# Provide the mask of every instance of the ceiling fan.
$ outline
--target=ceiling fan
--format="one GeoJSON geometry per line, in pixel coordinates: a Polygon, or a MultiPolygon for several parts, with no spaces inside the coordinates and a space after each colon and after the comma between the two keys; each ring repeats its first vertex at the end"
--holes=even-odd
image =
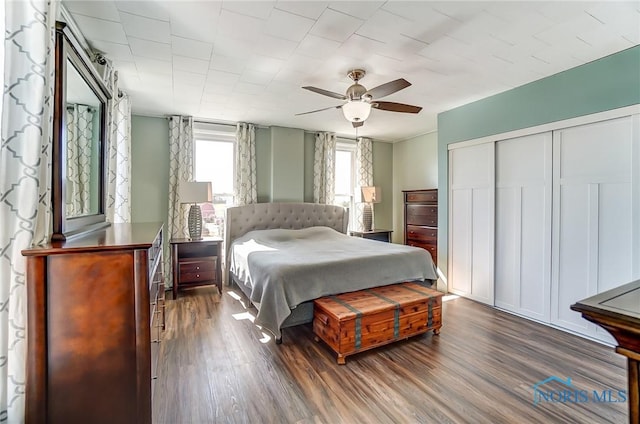
{"type": "Polygon", "coordinates": [[[296,116],[318,112],[331,109],[341,109],[346,119],[352,122],[353,127],[361,127],[369,116],[372,108],[381,110],[405,113],[419,113],[422,107],[399,103],[382,101],[376,100],[378,99],[387,96],[410,86],[412,84],[402,78],[389,82],[368,90],[358,82],[365,76],[366,72],[361,69],[355,69],[348,72],[347,76],[353,80],[354,84],[349,87],[344,95],[319,88],[311,86],[304,86],[302,88],[319,94],[346,101],[344,104],[296,114],[296,116]]]}

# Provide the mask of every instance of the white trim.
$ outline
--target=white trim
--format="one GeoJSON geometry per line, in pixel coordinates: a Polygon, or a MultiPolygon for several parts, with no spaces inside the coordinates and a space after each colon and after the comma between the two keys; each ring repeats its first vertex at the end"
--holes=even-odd
{"type": "Polygon", "coordinates": [[[540,125],[493,135],[486,136],[470,140],[452,143],[448,145],[448,150],[480,144],[493,142],[545,132],[568,128],[572,127],[606,120],[619,118],[636,114],[640,114],[640,104],[637,104],[606,111],[553,122],[540,125]]]}
{"type": "MultiPolygon", "coordinates": [[[[345,151],[350,153],[351,157],[351,166],[350,185],[351,195],[350,193],[351,202],[349,210],[349,222],[348,226],[350,231],[352,229],[355,222],[356,204],[358,202],[359,198],[357,191],[358,187],[356,179],[357,172],[356,167],[356,141],[347,140],[337,137],[336,146],[336,151],[345,151]]],[[[349,195],[346,193],[334,193],[334,195],[339,196],[349,195]]],[[[335,187],[335,180],[334,185],[335,187]]]]}
{"type": "MultiPolygon", "coordinates": [[[[632,117],[632,164],[631,168],[632,178],[631,182],[632,188],[632,216],[636,217],[640,217],[640,114],[637,114],[632,117]]],[[[636,279],[640,278],[640,219],[632,219],[632,249],[633,261],[632,278],[636,279]]]]}
{"type": "Polygon", "coordinates": [[[193,135],[195,139],[210,141],[214,141],[235,142],[236,138],[236,126],[223,125],[199,122],[194,122],[193,127],[193,135]]]}
{"type": "Polygon", "coordinates": [[[71,31],[82,47],[92,60],[93,60],[92,54],[93,52],[88,43],[86,39],[73,18],[71,14],[67,9],[64,4],[60,3],[60,14],[61,20],[65,22],[68,26],[71,31]]]}

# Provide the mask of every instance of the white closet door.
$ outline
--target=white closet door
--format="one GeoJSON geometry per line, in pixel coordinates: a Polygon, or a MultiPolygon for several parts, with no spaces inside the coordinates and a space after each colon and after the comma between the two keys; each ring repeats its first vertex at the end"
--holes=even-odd
{"type": "Polygon", "coordinates": [[[553,236],[552,295],[551,323],[609,342],[614,341],[605,331],[585,320],[577,313],[570,310],[570,305],[582,299],[640,278],[638,274],[638,226],[640,222],[638,210],[638,137],[634,132],[634,118],[628,117],[569,128],[554,132],[553,236]]]}
{"type": "Polygon", "coordinates": [[[449,153],[449,251],[448,290],[453,293],[465,296],[493,306],[494,300],[493,263],[494,241],[494,143],[487,143],[479,145],[451,149],[449,153]]]}
{"type": "Polygon", "coordinates": [[[550,304],[551,266],[552,137],[550,132],[496,142],[496,171],[495,298],[495,305],[518,314],[549,323],[550,304]]]}

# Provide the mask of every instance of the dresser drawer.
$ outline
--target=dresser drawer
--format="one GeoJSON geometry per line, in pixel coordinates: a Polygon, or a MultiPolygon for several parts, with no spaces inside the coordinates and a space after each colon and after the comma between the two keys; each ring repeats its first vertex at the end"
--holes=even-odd
{"type": "Polygon", "coordinates": [[[429,191],[413,193],[406,193],[406,203],[416,202],[433,203],[437,203],[437,190],[432,190],[434,191],[429,191]]]}
{"type": "Polygon", "coordinates": [[[410,246],[412,246],[422,248],[426,250],[431,254],[434,264],[437,264],[437,245],[432,243],[424,242],[413,240],[408,240],[406,244],[410,246]]]}
{"type": "Polygon", "coordinates": [[[437,235],[438,231],[437,228],[417,226],[411,225],[407,225],[407,231],[406,236],[407,240],[413,240],[417,241],[430,242],[436,245],[437,241],[437,235]]]}
{"type": "Polygon", "coordinates": [[[406,205],[406,213],[407,225],[437,226],[437,221],[438,207],[430,205],[406,205]]]}

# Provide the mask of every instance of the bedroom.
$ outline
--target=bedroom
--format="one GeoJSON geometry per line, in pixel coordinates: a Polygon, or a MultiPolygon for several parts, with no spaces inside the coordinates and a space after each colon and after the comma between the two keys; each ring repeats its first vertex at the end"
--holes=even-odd
{"type": "MultiPolygon", "coordinates": [[[[358,135],[373,137],[373,183],[382,187],[383,201],[375,206],[375,218],[376,226],[393,230],[393,241],[403,243],[403,204],[401,191],[408,189],[439,188],[439,209],[438,266],[444,277],[449,273],[447,225],[448,219],[448,145],[459,141],[477,139],[494,134],[504,134],[521,129],[612,111],[640,103],[640,90],[638,86],[638,40],[637,10],[631,2],[630,12],[609,13],[607,8],[590,10],[595,16],[582,27],[583,20],[566,26],[569,35],[574,36],[570,31],[580,32],[583,39],[597,47],[610,43],[609,48],[596,56],[588,56],[574,44],[563,45],[579,58],[563,63],[564,51],[550,49],[544,59],[564,65],[544,66],[536,59],[525,61],[530,73],[510,74],[495,69],[495,63],[487,65],[485,75],[454,85],[441,84],[430,71],[429,78],[388,71],[376,75],[374,67],[362,83],[369,87],[405,76],[413,85],[390,99],[426,107],[417,117],[419,129],[412,133],[401,134],[417,121],[391,113],[374,111],[364,127],[360,128],[358,135]],[[459,96],[447,104],[433,105],[436,92],[442,94],[448,88],[459,96]],[[481,86],[502,77],[500,88],[494,85],[472,93],[473,85],[481,86]],[[428,90],[420,91],[428,79],[433,79],[428,90]],[[399,135],[379,135],[390,129],[399,135]],[[605,24],[608,19],[614,19],[615,25],[605,24]],[[545,73],[540,68],[555,69],[545,73]],[[610,42],[613,32],[616,42],[610,42]],[[553,98],[551,105],[544,101],[553,98]]],[[[313,192],[312,151],[314,132],[331,130],[352,141],[356,132],[337,110],[314,114],[319,120],[312,124],[286,124],[273,118],[258,119],[243,115],[233,116],[193,111],[178,108],[152,113],[137,108],[146,101],[144,97],[135,97],[144,87],[143,83],[127,82],[127,68],[122,68],[125,91],[131,96],[133,103],[131,158],[131,202],[133,222],[164,221],[168,205],[165,187],[169,179],[168,170],[156,164],[169,158],[169,126],[165,115],[180,113],[227,124],[239,121],[254,122],[259,125],[256,134],[258,198],[260,202],[283,200],[311,201],[313,192]],[[285,160],[283,155],[296,155],[297,161],[285,160]],[[326,129],[324,122],[332,126],[326,129]]],[[[303,81],[309,76],[294,72],[301,80],[292,80],[291,98],[292,106],[288,108],[288,119],[293,119],[290,115],[334,104],[313,93],[302,93],[300,86],[307,84],[341,92],[348,86],[349,81],[345,74],[348,67],[368,65],[361,46],[349,64],[329,63],[336,68],[325,72],[318,71],[313,78],[303,81]]],[[[393,10],[396,17],[413,13],[396,8],[400,3],[369,2],[361,4],[355,2],[350,13],[341,13],[347,16],[379,12],[375,19],[393,10]]],[[[20,282],[14,290],[10,265],[6,256],[2,265],[3,304],[12,304],[14,313],[21,304],[20,297],[10,297],[10,291],[20,290],[20,282]]],[[[11,387],[10,392],[21,391],[20,354],[13,349],[9,355],[9,377],[2,377],[3,387],[11,387]],[[15,372],[20,377],[11,379],[15,372]]],[[[230,2],[220,10],[245,16],[266,13],[265,8],[274,8],[272,3],[260,3],[251,10],[230,2]],[[236,9],[242,7],[246,9],[241,14],[236,9]]],[[[135,7],[150,8],[155,2],[123,3],[109,8],[110,13],[115,10],[118,15],[138,16],[145,13],[135,7]]],[[[557,9],[549,5],[555,20],[569,19],[575,11],[570,6],[559,4],[557,9]]],[[[443,65],[453,80],[460,81],[459,70],[468,66],[468,61],[458,59],[456,63],[443,65]]],[[[616,385],[625,385],[624,370],[619,374],[622,360],[610,349],[599,352],[610,352],[611,360],[616,361],[618,371],[616,385]]],[[[467,14],[460,20],[480,25],[472,19],[479,11],[468,4],[461,4],[460,9],[467,14]]],[[[24,326],[18,325],[18,329],[9,336],[18,350],[27,348],[23,336],[18,330],[24,326]]],[[[6,395],[2,409],[9,404],[18,411],[23,400],[6,395]]],[[[279,10],[303,7],[303,2],[286,2],[275,8],[279,10]]],[[[556,368],[550,369],[540,365],[546,374],[555,373],[562,377],[576,377],[556,368]]],[[[438,31],[451,32],[458,28],[435,26],[429,36],[438,37],[438,31]]],[[[184,87],[185,79],[177,80],[176,90],[187,94],[194,91],[184,87]]],[[[325,2],[308,4],[308,9],[319,8],[318,16],[327,8],[325,2]]],[[[332,11],[349,8],[350,2],[339,2],[328,8],[332,11]]],[[[3,230],[14,224],[7,216],[8,211],[4,210],[2,217],[3,230]]],[[[194,410],[204,409],[203,415],[213,406],[199,403],[190,407],[194,410]]],[[[3,145],[3,172],[7,171],[8,149],[3,145]]],[[[558,37],[557,46],[567,34],[561,30],[547,34],[558,37]]],[[[155,76],[159,96],[166,77],[155,76]]],[[[88,39],[91,32],[100,28],[90,26],[82,29],[88,39]]],[[[632,274],[638,279],[637,256],[633,256],[632,265],[636,267],[632,274]]],[[[12,243],[7,242],[8,232],[3,232],[3,250],[12,243]]],[[[623,405],[614,410],[616,414],[625,414],[627,408],[623,405]]],[[[23,324],[25,317],[18,314],[12,322],[23,324]]],[[[418,341],[427,350],[431,337],[418,341]]],[[[331,359],[329,350],[318,350],[327,360],[331,359]]],[[[148,12],[148,19],[158,18],[159,11],[148,12]]],[[[17,200],[4,197],[3,208],[17,200]]],[[[532,386],[536,382],[523,379],[518,384],[532,386]]],[[[230,344],[232,351],[239,355],[240,345],[230,344]]],[[[389,31],[403,19],[383,27],[389,31]]],[[[3,317],[2,328],[9,328],[9,320],[3,317]]],[[[442,278],[438,287],[444,290],[448,285],[442,278]]],[[[91,12],[75,10],[77,15],[88,16],[91,12]]],[[[443,335],[446,334],[447,314],[445,309],[443,335]]],[[[19,417],[20,412],[10,411],[8,417],[19,417]]],[[[274,351],[275,346],[269,345],[262,353],[274,351]]],[[[383,25],[372,17],[371,26],[383,25]]],[[[163,98],[159,101],[164,105],[174,101],[163,98]]],[[[230,301],[223,306],[233,308],[237,304],[230,301]]],[[[555,131],[561,128],[542,128],[541,131],[555,131]]],[[[506,8],[505,14],[511,13],[515,5],[506,8]]],[[[70,2],[69,8],[79,7],[77,2],[70,2]]],[[[11,248],[19,250],[27,247],[24,240],[22,246],[11,248]]],[[[370,27],[362,30],[363,35],[370,34],[370,27]]],[[[450,316],[455,317],[454,308],[444,305],[452,311],[450,316]]],[[[560,339],[574,340],[560,333],[560,339]]],[[[520,137],[524,135],[511,133],[508,137],[520,137]]],[[[535,11],[527,10],[527,14],[538,16],[535,11]]],[[[297,10],[296,16],[310,12],[297,10]]],[[[424,65],[424,61],[415,63],[416,68],[424,65]]],[[[637,232],[632,234],[633,240],[639,239],[637,232]]],[[[8,127],[3,114],[3,129],[8,127]]],[[[8,183],[7,176],[3,175],[3,184],[8,183]]],[[[473,310],[484,315],[483,308],[473,310]]],[[[552,414],[556,405],[548,405],[552,414]]],[[[214,89],[224,90],[224,83],[214,89]]],[[[586,18],[579,7],[580,18],[586,18]]],[[[569,125],[585,125],[588,121],[569,125]]],[[[470,408],[479,408],[470,401],[470,408]]],[[[485,403],[484,408],[495,410],[485,403]]],[[[99,16],[106,11],[95,11],[99,16]]],[[[318,420],[329,420],[326,415],[318,420]]],[[[160,71],[159,62],[153,62],[160,71]]],[[[6,364],[2,370],[7,375],[6,364]]],[[[470,36],[461,32],[460,37],[470,36]]],[[[126,29],[135,32],[138,28],[126,29]]],[[[535,8],[535,2],[528,7],[535,8]]],[[[603,119],[613,118],[607,115],[603,119]]],[[[368,365],[375,367],[375,362],[368,365]]]]}

